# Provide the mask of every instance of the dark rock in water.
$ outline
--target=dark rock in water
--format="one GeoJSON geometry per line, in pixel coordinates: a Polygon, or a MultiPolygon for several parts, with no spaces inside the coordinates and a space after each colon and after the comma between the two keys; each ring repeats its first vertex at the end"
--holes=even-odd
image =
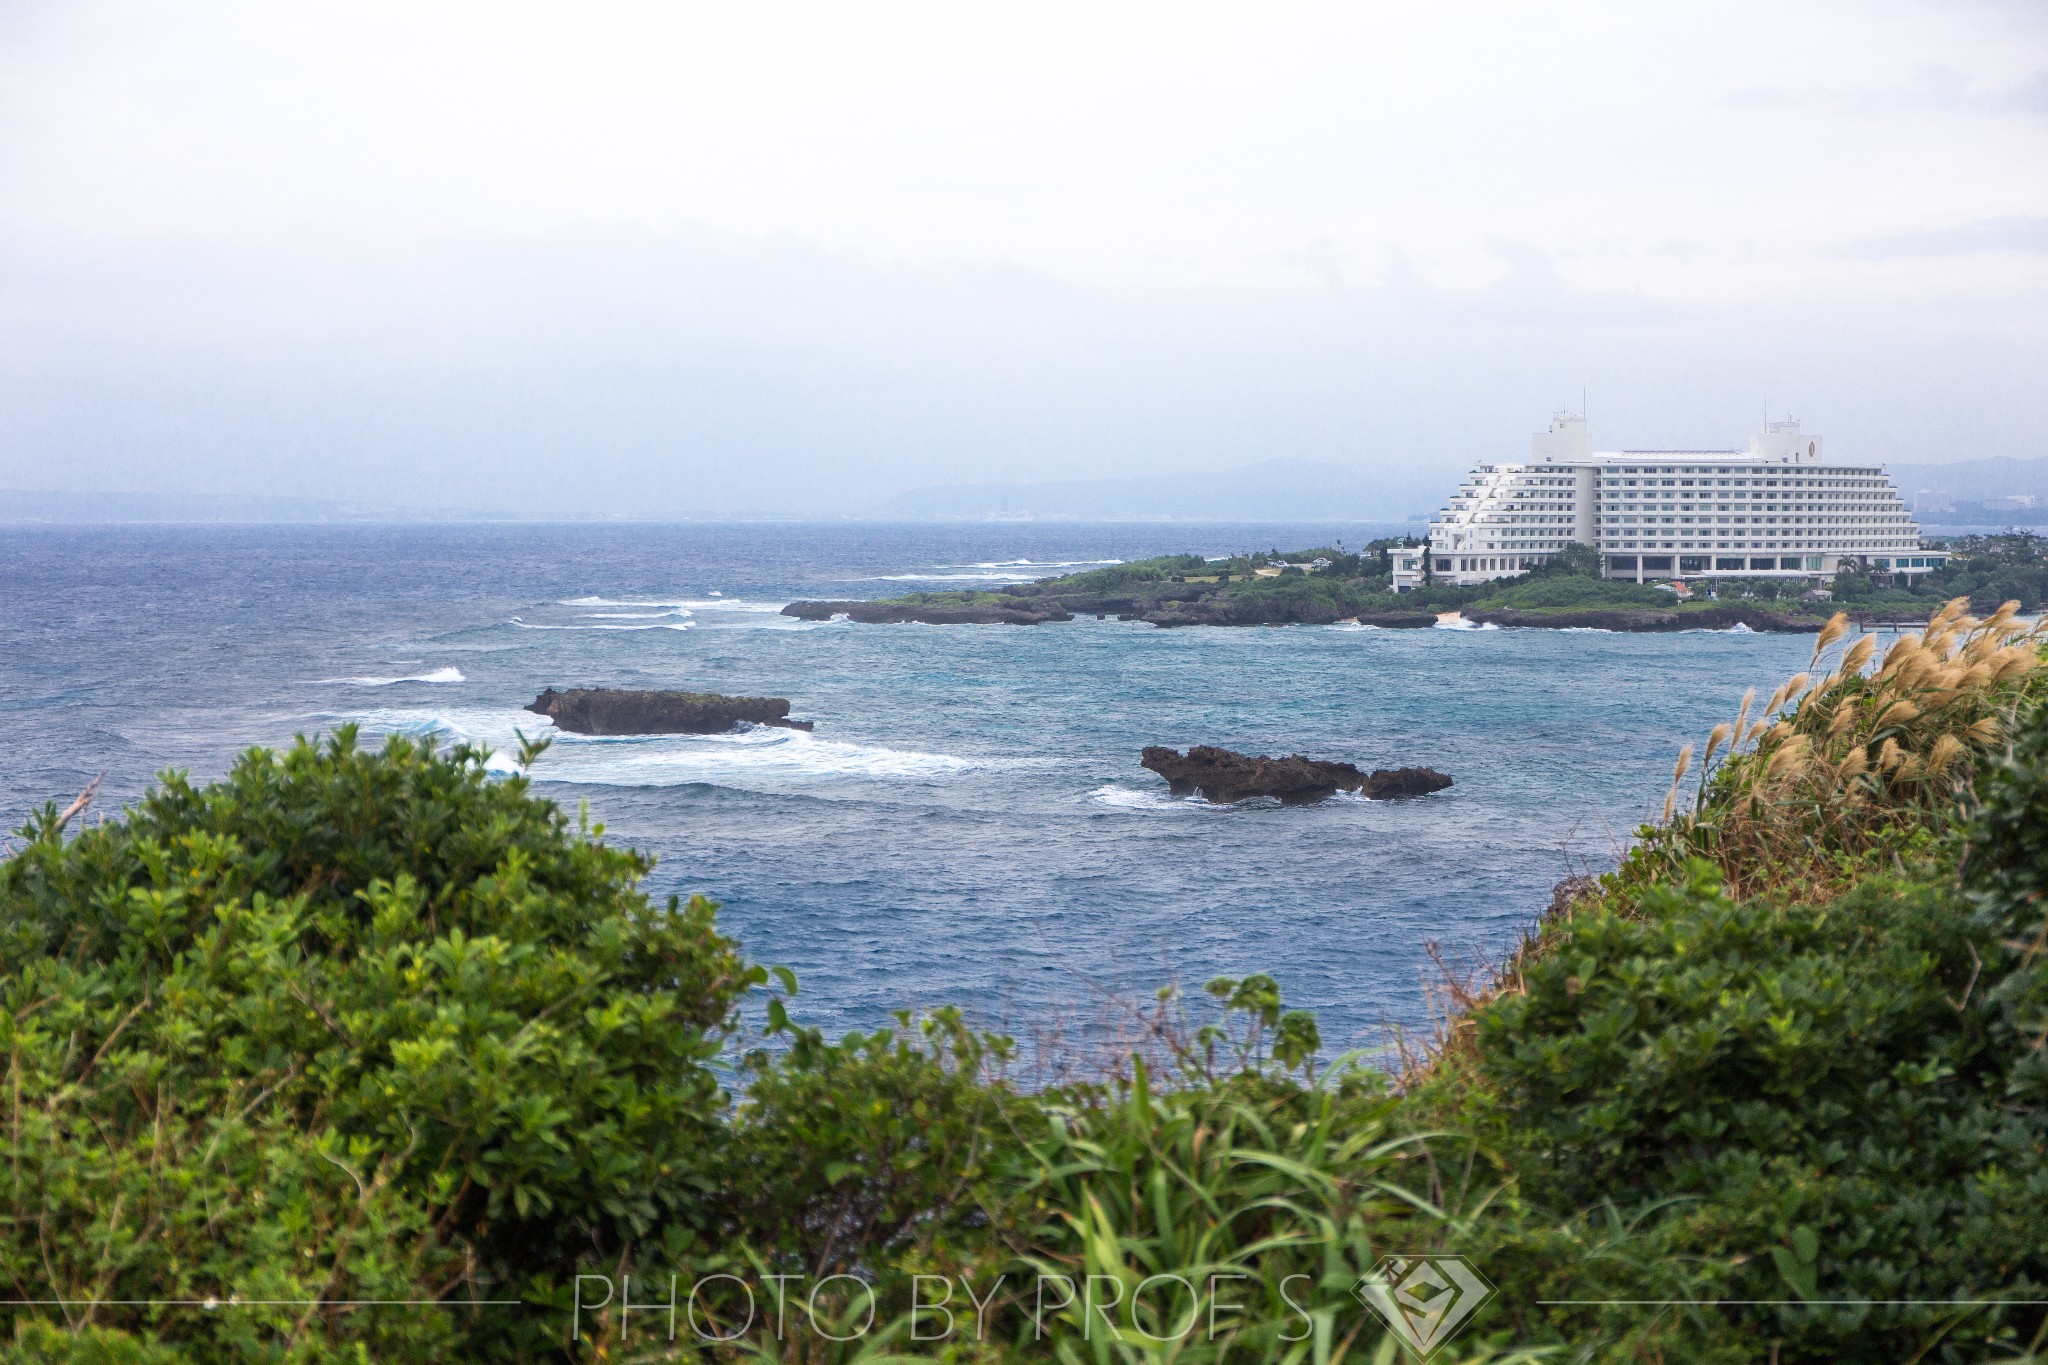
{"type": "Polygon", "coordinates": [[[1148,746],[1141,752],[1141,765],[1166,779],[1173,795],[1189,795],[1198,792],[1206,799],[1223,805],[1255,796],[1274,796],[1289,804],[1321,800],[1337,791],[1358,789],[1365,776],[1355,765],[1311,760],[1302,755],[1284,758],[1254,757],[1211,746],[1193,746],[1185,755],[1164,746],[1148,746]]]}
{"type": "Polygon", "coordinates": [[[704,693],[597,689],[547,690],[524,709],[550,717],[560,728],[579,734],[621,735],[724,732],[743,722],[809,731],[813,722],[788,720],[788,699],[733,697],[704,693]]]}
{"type": "Polygon", "coordinates": [[[1422,766],[1408,768],[1375,770],[1367,775],[1363,790],[1370,799],[1376,800],[1425,795],[1454,785],[1450,776],[1422,766]]]}
{"type": "Polygon", "coordinates": [[[806,620],[821,621],[842,615],[853,621],[866,624],[892,624],[916,622],[931,624],[1010,624],[1033,625],[1051,621],[1070,621],[1073,615],[1060,606],[1034,603],[1023,599],[1013,599],[997,604],[920,603],[913,601],[876,602],[872,601],[796,601],[785,606],[780,613],[806,620]]]}
{"type": "Polygon", "coordinates": [[[1282,758],[1250,756],[1211,746],[1194,746],[1184,755],[1170,747],[1148,746],[1142,752],[1141,765],[1164,777],[1174,795],[1199,794],[1211,802],[1226,804],[1256,796],[1273,796],[1290,805],[1322,800],[1339,790],[1361,790],[1372,799],[1426,794],[1452,785],[1452,778],[1424,767],[1364,772],[1352,764],[1314,760],[1298,755],[1282,758]]]}

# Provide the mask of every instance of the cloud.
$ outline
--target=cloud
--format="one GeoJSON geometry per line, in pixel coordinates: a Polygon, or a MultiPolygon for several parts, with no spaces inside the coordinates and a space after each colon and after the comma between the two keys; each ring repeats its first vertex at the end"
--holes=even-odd
{"type": "Polygon", "coordinates": [[[1381,282],[1266,289],[1107,289],[1023,269],[892,263],[792,239],[618,229],[554,234],[479,234],[397,243],[319,233],[233,250],[189,239],[133,244],[0,240],[0,487],[330,498],[353,502],[596,515],[859,510],[923,484],[1040,482],[1220,469],[1279,459],[1330,463],[1381,480],[1450,477],[1477,458],[1525,449],[1528,432],[1591,385],[1597,439],[1616,446],[1740,445],[1764,395],[1795,406],[1839,451],[1896,460],[1947,450],[2028,455],[2048,421],[2048,332],[2025,290],[2007,289],[1997,315],[1952,319],[1896,296],[1815,309],[1805,296],[1754,305],[1692,305],[1569,284],[1543,251],[1506,239],[1491,244],[1498,273],[1475,288],[1443,288],[1392,263],[1381,282]]]}
{"type": "Polygon", "coordinates": [[[1847,258],[1873,261],[1935,257],[1950,257],[1992,252],[2009,252],[2033,255],[2048,254],[2048,216],[2024,216],[1976,220],[1945,228],[1867,239],[1853,244],[1841,254],[1847,258]]]}
{"type": "Polygon", "coordinates": [[[1797,89],[1783,86],[1750,87],[1730,94],[1721,101],[1724,107],[1761,110],[1832,109],[1862,115],[1920,114],[2048,115],[2048,71],[2038,71],[2017,85],[1985,90],[1976,88],[1967,76],[1949,67],[1929,64],[1917,67],[1910,83],[1888,87],[1797,89]]]}

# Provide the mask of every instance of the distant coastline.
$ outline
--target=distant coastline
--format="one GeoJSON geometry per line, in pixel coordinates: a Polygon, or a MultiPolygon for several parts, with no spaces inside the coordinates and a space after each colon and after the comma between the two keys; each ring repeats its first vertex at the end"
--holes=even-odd
{"type": "Polygon", "coordinates": [[[1394,592],[1390,557],[1413,543],[1406,537],[1378,539],[1356,552],[1336,546],[1252,552],[1216,559],[1191,554],[1169,555],[1000,586],[910,593],[879,599],[797,600],[781,613],[811,622],[841,618],[860,624],[1042,625],[1091,616],[1169,628],[1193,626],[1357,625],[1397,629],[1435,628],[1449,612],[1479,626],[1653,633],[1735,629],[1779,633],[1817,632],[1838,610],[1860,623],[1879,625],[1924,621],[1929,609],[1952,596],[1982,597],[1985,610],[2014,599],[2027,611],[2039,610],[2048,592],[2048,571],[2038,537],[2018,534],[1960,540],[1952,564],[1909,584],[1857,569],[1841,572],[1828,589],[1766,578],[1644,584],[1601,577],[1599,556],[1587,546],[1573,547],[1539,569],[1478,584],[1436,583],[1394,592]]]}

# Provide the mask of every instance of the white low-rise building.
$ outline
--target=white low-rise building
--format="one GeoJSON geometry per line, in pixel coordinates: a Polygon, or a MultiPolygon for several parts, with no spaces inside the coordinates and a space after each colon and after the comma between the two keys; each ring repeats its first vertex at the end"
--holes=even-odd
{"type": "Polygon", "coordinates": [[[1919,529],[1881,466],[1825,464],[1819,437],[1801,433],[1797,421],[1769,422],[1745,451],[1593,451],[1583,415],[1560,414],[1533,441],[1528,462],[1478,465],[1431,522],[1428,547],[1393,552],[1394,588],[1405,591],[1428,581],[1473,584],[1527,572],[1575,542],[1598,551],[1604,576],[1638,581],[1725,577],[1831,577],[1845,564],[1860,564],[1877,573],[1913,576],[1941,566],[1947,556],[1921,546],[1919,529]]]}

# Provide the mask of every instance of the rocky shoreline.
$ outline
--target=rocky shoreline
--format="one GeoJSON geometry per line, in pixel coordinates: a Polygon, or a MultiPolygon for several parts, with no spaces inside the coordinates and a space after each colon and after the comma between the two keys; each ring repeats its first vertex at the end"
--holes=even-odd
{"type": "Polygon", "coordinates": [[[1746,606],[1718,604],[1685,610],[1661,610],[1653,608],[1595,608],[1568,610],[1479,609],[1462,612],[1463,617],[1475,623],[1517,628],[1594,629],[1622,632],[1667,632],[1689,630],[1724,630],[1740,625],[1753,631],[1779,633],[1815,633],[1826,623],[1823,618],[1794,617],[1746,606]]]}
{"type": "MultiPolygon", "coordinates": [[[[906,599],[875,601],[798,601],[781,608],[784,615],[817,622],[842,617],[861,624],[1030,625],[1070,621],[1083,616],[1149,624],[1159,627],[1359,624],[1389,629],[1425,629],[1439,624],[1439,613],[1424,610],[1343,612],[1321,603],[1287,603],[1227,597],[1147,605],[1124,596],[1000,597],[993,602],[922,602],[906,599]]],[[[1505,608],[1467,609],[1459,614],[1474,624],[1531,629],[1588,629],[1645,633],[1728,629],[1737,625],[1764,633],[1815,633],[1826,623],[1824,617],[1792,616],[1736,603],[1684,609],[1634,607],[1539,610],[1505,608]]]]}
{"type": "Polygon", "coordinates": [[[1140,622],[1164,628],[1195,626],[1319,625],[1351,621],[1392,629],[1430,628],[1438,622],[1434,611],[1372,611],[1347,613],[1325,604],[1280,602],[1213,594],[1151,602],[1125,594],[1052,594],[1014,595],[1008,589],[986,602],[920,601],[910,598],[875,601],[795,601],[782,608],[782,615],[819,622],[841,617],[863,624],[1007,624],[1026,625],[1070,621],[1080,616],[1140,622]]]}
{"type": "MultiPolygon", "coordinates": [[[[784,615],[808,621],[843,619],[863,624],[1036,625],[1090,617],[1148,624],[1156,627],[1330,625],[1350,622],[1387,629],[1425,629],[1439,624],[1440,613],[1472,624],[1529,629],[1582,629],[1649,633],[1737,628],[1770,633],[1817,633],[1833,613],[1831,605],[1768,599],[1686,600],[1639,585],[1564,577],[1505,580],[1488,593],[1466,598],[1461,609],[1437,596],[1428,607],[1390,594],[1385,579],[1363,571],[1361,558],[1332,550],[1346,565],[1324,557],[1301,564],[1263,556],[1224,563],[1186,554],[981,589],[913,592],[883,600],[801,600],[780,608],[784,615]]],[[[1893,613],[1872,612],[1872,624],[1889,624],[1893,613]]]]}
{"type": "Polygon", "coordinates": [[[730,697],[704,693],[607,689],[574,689],[559,691],[549,687],[524,709],[550,717],[559,728],[578,734],[606,736],[721,733],[746,723],[809,731],[814,722],[789,720],[790,700],[783,698],[730,697]]]}

